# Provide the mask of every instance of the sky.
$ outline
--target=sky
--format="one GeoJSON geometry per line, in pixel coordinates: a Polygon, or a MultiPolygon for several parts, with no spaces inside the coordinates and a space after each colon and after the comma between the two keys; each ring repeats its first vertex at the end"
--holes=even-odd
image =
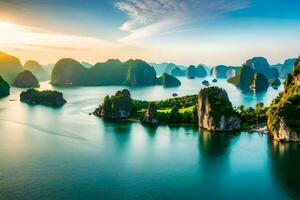
{"type": "Polygon", "coordinates": [[[203,63],[211,66],[220,64],[233,65],[240,65],[250,58],[256,56],[264,56],[273,64],[282,62],[287,58],[297,57],[300,53],[300,0],[50,0],[0,0],[0,50],[19,57],[22,62],[31,59],[36,60],[43,64],[55,63],[61,58],[69,57],[94,64],[112,58],[124,60],[139,58],[151,62],[172,62],[186,65],[203,63]]]}

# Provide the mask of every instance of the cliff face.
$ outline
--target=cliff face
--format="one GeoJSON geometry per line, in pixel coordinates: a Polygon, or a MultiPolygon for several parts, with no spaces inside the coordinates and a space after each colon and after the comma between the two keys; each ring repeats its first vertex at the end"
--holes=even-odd
{"type": "Polygon", "coordinates": [[[287,78],[285,82],[285,88],[283,92],[275,99],[274,99],[270,108],[268,111],[268,127],[274,139],[277,140],[289,142],[300,142],[300,82],[300,58],[298,58],[293,69],[292,73],[288,74],[287,78]]]}
{"type": "Polygon", "coordinates": [[[239,130],[241,121],[235,114],[231,103],[225,90],[217,87],[210,87],[201,90],[198,97],[198,124],[200,128],[204,128],[210,131],[230,131],[239,130]]]}
{"type": "Polygon", "coordinates": [[[94,112],[95,116],[100,116],[109,119],[123,119],[129,117],[133,108],[131,96],[129,91],[125,89],[121,91],[117,91],[116,94],[110,97],[106,96],[104,100],[104,103],[97,108],[94,112]]]}
{"type": "Polygon", "coordinates": [[[33,75],[33,73],[27,70],[21,72],[16,78],[13,84],[13,86],[20,88],[36,88],[40,87],[38,79],[33,75]]]}
{"type": "Polygon", "coordinates": [[[141,122],[142,123],[156,125],[160,122],[159,121],[157,113],[157,108],[155,104],[154,103],[150,103],[148,108],[143,114],[140,120],[141,122]]]}
{"type": "Polygon", "coordinates": [[[10,87],[8,83],[0,76],[0,98],[2,98],[8,96],[10,93],[10,87]]]}
{"type": "Polygon", "coordinates": [[[73,59],[69,58],[65,58],[58,61],[52,71],[51,80],[51,84],[55,85],[68,86],[75,85],[80,85],[84,84],[84,81],[86,81],[85,76],[88,70],[84,67],[77,61],[73,59]]]}
{"type": "Polygon", "coordinates": [[[2,52],[0,52],[0,76],[2,76],[4,80],[11,84],[15,79],[18,74],[23,71],[22,66],[18,58],[9,55],[2,52]]]}
{"type": "Polygon", "coordinates": [[[158,81],[157,77],[156,76],[156,72],[154,68],[149,65],[145,62],[141,60],[130,60],[129,62],[128,60],[129,70],[126,83],[127,82],[130,85],[156,85],[158,81]]]}
{"type": "Polygon", "coordinates": [[[222,65],[219,65],[215,67],[211,70],[211,75],[217,78],[227,78],[227,70],[230,69],[226,66],[222,65]]]}
{"type": "Polygon", "coordinates": [[[186,74],[189,79],[194,79],[196,76],[196,67],[192,65],[188,67],[186,71],[186,74]]]}
{"type": "Polygon", "coordinates": [[[287,75],[292,72],[294,65],[297,59],[295,58],[291,58],[293,59],[289,59],[285,60],[284,64],[280,67],[279,72],[280,73],[280,77],[285,78],[286,78],[287,75]]]}
{"type": "Polygon", "coordinates": [[[268,79],[274,79],[279,77],[279,73],[277,69],[272,67],[271,67],[266,58],[262,57],[255,57],[246,61],[246,65],[247,65],[251,67],[257,72],[262,74],[268,79]]]}
{"type": "Polygon", "coordinates": [[[159,79],[160,84],[161,84],[165,87],[177,87],[181,85],[181,83],[178,79],[173,76],[166,73],[164,73],[159,79]]]}
{"type": "Polygon", "coordinates": [[[262,74],[260,73],[255,73],[253,79],[252,83],[250,87],[252,89],[258,91],[267,90],[269,85],[267,78],[262,74]]]}

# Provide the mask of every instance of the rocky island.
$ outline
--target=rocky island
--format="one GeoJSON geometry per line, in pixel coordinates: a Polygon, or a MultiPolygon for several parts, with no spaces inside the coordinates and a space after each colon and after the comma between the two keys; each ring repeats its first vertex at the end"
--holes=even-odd
{"type": "Polygon", "coordinates": [[[0,98],[2,98],[8,96],[10,93],[10,87],[8,83],[0,76],[0,98]]]}
{"type": "Polygon", "coordinates": [[[51,85],[64,86],[92,86],[115,85],[130,85],[143,86],[158,85],[159,81],[156,75],[155,69],[151,66],[145,62],[141,60],[129,60],[126,62],[122,62],[116,59],[111,59],[104,63],[98,63],[94,66],[90,68],[85,68],[82,64],[75,60],[69,58],[65,58],[57,62],[52,72],[51,81],[51,85]]]}
{"type": "Polygon", "coordinates": [[[94,111],[94,115],[108,119],[125,119],[129,117],[130,116],[133,109],[133,105],[130,92],[128,90],[124,89],[121,91],[117,91],[115,95],[111,96],[107,96],[104,98],[104,102],[94,111]]]}
{"type": "Polygon", "coordinates": [[[31,71],[27,70],[21,72],[16,78],[13,84],[14,87],[23,88],[36,88],[40,87],[38,79],[37,79],[31,71]]]}
{"type": "Polygon", "coordinates": [[[159,79],[160,84],[164,86],[165,87],[177,87],[181,85],[181,82],[175,77],[166,73],[164,73],[159,79]]]}
{"type": "Polygon", "coordinates": [[[284,91],[275,99],[274,99],[270,108],[268,111],[268,127],[270,132],[275,140],[283,141],[288,142],[300,142],[300,82],[300,56],[295,64],[293,71],[289,74],[287,76],[284,87],[284,91]]]}
{"type": "Polygon", "coordinates": [[[23,91],[20,95],[20,101],[26,103],[33,105],[44,105],[54,107],[59,107],[63,106],[66,102],[67,101],[63,98],[63,94],[59,92],[55,91],[45,90],[47,91],[40,91],[33,89],[28,89],[27,91],[23,91]]]}
{"type": "Polygon", "coordinates": [[[238,71],[234,77],[228,79],[228,82],[242,89],[250,89],[259,91],[260,90],[265,90],[268,88],[269,84],[268,79],[261,73],[257,73],[253,68],[246,64],[245,63],[239,71],[238,71]]]}
{"type": "Polygon", "coordinates": [[[198,124],[200,128],[206,129],[210,131],[231,131],[240,130],[241,125],[241,121],[238,117],[236,112],[235,112],[229,99],[226,91],[220,88],[216,87],[208,87],[210,88],[205,88],[201,90],[198,96],[198,124]]]}

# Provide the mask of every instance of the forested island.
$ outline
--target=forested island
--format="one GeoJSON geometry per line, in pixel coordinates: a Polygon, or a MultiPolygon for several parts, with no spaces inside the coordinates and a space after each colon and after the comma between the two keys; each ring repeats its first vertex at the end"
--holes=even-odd
{"type": "Polygon", "coordinates": [[[25,91],[23,91],[20,95],[20,101],[26,103],[33,105],[44,105],[54,107],[59,107],[63,106],[66,102],[67,101],[63,98],[63,94],[59,92],[55,91],[45,90],[47,91],[40,91],[33,89],[29,89],[25,91]]]}

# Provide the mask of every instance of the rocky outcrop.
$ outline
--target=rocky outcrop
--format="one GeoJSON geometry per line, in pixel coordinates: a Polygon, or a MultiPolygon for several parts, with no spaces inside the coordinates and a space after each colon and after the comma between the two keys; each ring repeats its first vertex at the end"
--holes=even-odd
{"type": "Polygon", "coordinates": [[[164,73],[159,79],[160,84],[161,84],[165,87],[177,87],[181,85],[181,83],[178,79],[173,76],[166,73],[164,73]]]}
{"type": "Polygon", "coordinates": [[[258,91],[267,90],[269,85],[268,80],[263,74],[259,73],[255,73],[253,77],[253,80],[250,86],[251,89],[258,91]]]}
{"type": "Polygon", "coordinates": [[[156,72],[154,68],[149,65],[145,62],[141,60],[129,60],[131,61],[127,61],[129,68],[129,70],[127,78],[127,84],[132,85],[156,85],[158,81],[157,77],[156,76],[156,72]]]}
{"type": "Polygon", "coordinates": [[[271,67],[269,63],[266,58],[262,57],[255,57],[246,61],[246,65],[251,67],[256,72],[261,73],[268,79],[274,79],[279,77],[279,73],[277,68],[271,67]]]}
{"type": "Polygon", "coordinates": [[[36,88],[40,87],[38,79],[35,77],[33,73],[27,70],[21,72],[16,78],[13,84],[14,87],[23,88],[36,88]]]}
{"type": "Polygon", "coordinates": [[[293,70],[287,77],[285,84],[284,91],[275,99],[273,101],[268,111],[268,127],[270,132],[274,139],[287,142],[300,142],[300,92],[300,57],[296,62],[293,70]]]}
{"type": "Polygon", "coordinates": [[[83,85],[86,80],[89,80],[85,77],[88,70],[84,67],[77,61],[73,59],[69,58],[66,58],[59,60],[55,65],[52,71],[51,79],[51,83],[52,85],[63,86],[74,86],[83,85]]]}
{"type": "Polygon", "coordinates": [[[141,60],[130,60],[126,62],[122,62],[116,59],[111,59],[106,62],[102,63],[98,63],[91,68],[85,68],[82,64],[75,60],[71,59],[61,59],[55,66],[52,72],[51,84],[55,85],[66,86],[91,86],[114,85],[134,85],[139,86],[158,85],[158,79],[154,68],[145,62],[141,60]]]}
{"type": "Polygon", "coordinates": [[[38,91],[34,89],[28,89],[27,91],[23,91],[20,95],[20,101],[26,103],[33,105],[44,105],[54,107],[58,107],[63,106],[66,102],[67,101],[63,98],[63,94],[59,92],[55,91],[38,91]]]}
{"type": "Polygon", "coordinates": [[[295,58],[290,59],[285,60],[285,62],[281,65],[279,69],[279,73],[281,78],[286,78],[287,75],[292,72],[294,65],[297,59],[295,58]]]}
{"type": "Polygon", "coordinates": [[[8,83],[0,76],[0,98],[2,98],[8,96],[10,93],[10,87],[8,83]]]}
{"type": "Polygon", "coordinates": [[[158,116],[157,113],[157,108],[155,104],[156,103],[150,103],[148,108],[143,114],[140,120],[141,123],[149,124],[153,125],[157,125],[159,122],[158,116]]]}
{"type": "Polygon", "coordinates": [[[133,105],[130,93],[127,89],[125,89],[121,91],[117,91],[115,95],[111,96],[106,96],[103,103],[94,111],[94,115],[102,117],[108,119],[124,119],[129,117],[133,108],[133,105]]]}
{"type": "Polygon", "coordinates": [[[196,68],[196,77],[203,78],[207,76],[207,72],[204,66],[202,65],[198,65],[196,68]]]}
{"type": "Polygon", "coordinates": [[[2,52],[0,52],[0,76],[10,84],[12,84],[15,79],[19,73],[23,71],[23,69],[19,59],[15,57],[2,52]]]}
{"type": "Polygon", "coordinates": [[[228,82],[235,85],[236,86],[243,89],[249,89],[250,85],[252,84],[254,75],[255,75],[255,71],[250,67],[246,65],[243,65],[241,69],[238,71],[234,77],[228,79],[228,82]]]}
{"type": "Polygon", "coordinates": [[[213,77],[220,78],[227,78],[227,73],[228,67],[223,65],[219,65],[215,67],[211,70],[211,74],[213,77]]]}
{"type": "Polygon", "coordinates": [[[234,131],[240,129],[241,120],[237,116],[234,111],[231,103],[225,90],[217,87],[208,87],[210,88],[205,88],[201,90],[198,96],[198,124],[200,128],[204,128],[210,131],[234,131]]]}
{"type": "Polygon", "coordinates": [[[186,69],[186,74],[187,78],[192,79],[194,79],[196,76],[196,67],[192,65],[190,66],[186,69]]]}

